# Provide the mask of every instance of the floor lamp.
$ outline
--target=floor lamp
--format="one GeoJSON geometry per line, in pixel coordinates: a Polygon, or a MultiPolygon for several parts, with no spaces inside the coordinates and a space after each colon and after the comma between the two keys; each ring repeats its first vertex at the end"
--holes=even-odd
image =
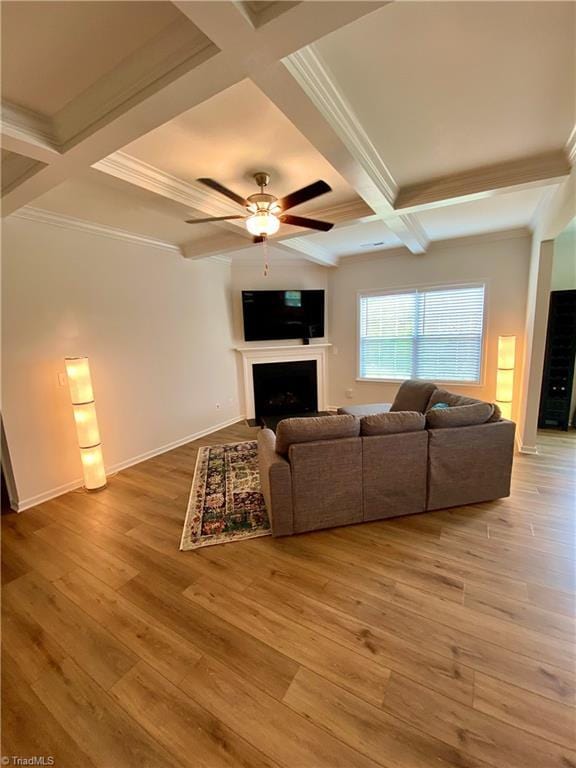
{"type": "Polygon", "coordinates": [[[65,358],[65,363],[69,386],[84,477],[84,487],[89,491],[95,491],[104,488],[107,484],[92,385],[89,362],[87,357],[65,358]]]}
{"type": "Polygon", "coordinates": [[[500,408],[503,418],[511,420],[513,395],[516,339],[516,336],[499,336],[498,341],[498,360],[496,390],[496,403],[500,408]]]}

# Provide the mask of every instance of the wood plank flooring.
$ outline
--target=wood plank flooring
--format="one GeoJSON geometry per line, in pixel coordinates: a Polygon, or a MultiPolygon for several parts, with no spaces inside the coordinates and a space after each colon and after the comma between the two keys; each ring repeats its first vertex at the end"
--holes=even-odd
{"type": "Polygon", "coordinates": [[[23,513],[2,516],[3,636],[2,755],[54,757],[56,768],[142,768],[184,766],[203,768],[576,768],[575,563],[576,440],[574,433],[541,433],[541,456],[516,456],[511,497],[501,501],[282,539],[264,538],[181,553],[178,547],[198,446],[252,438],[257,430],[239,424],[119,473],[101,494],[71,493],[23,513]]]}

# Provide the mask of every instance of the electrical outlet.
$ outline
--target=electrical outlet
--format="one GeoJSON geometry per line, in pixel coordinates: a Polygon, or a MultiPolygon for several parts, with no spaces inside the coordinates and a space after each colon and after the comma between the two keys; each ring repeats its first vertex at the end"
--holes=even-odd
{"type": "Polygon", "coordinates": [[[346,398],[351,399],[353,399],[353,394],[354,396],[353,389],[350,388],[350,389],[345,390],[345,394],[346,398]]]}
{"type": "Polygon", "coordinates": [[[62,372],[58,372],[58,383],[60,387],[65,387],[67,383],[66,374],[62,372]]]}

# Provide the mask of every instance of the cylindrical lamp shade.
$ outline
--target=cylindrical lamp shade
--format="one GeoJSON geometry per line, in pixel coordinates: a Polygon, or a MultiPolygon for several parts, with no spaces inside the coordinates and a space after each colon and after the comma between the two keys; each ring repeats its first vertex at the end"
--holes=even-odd
{"type": "Polygon", "coordinates": [[[498,369],[497,373],[496,400],[499,402],[512,402],[513,398],[514,370],[512,369],[498,369]]]}
{"type": "Polygon", "coordinates": [[[97,445],[89,448],[81,448],[80,451],[84,477],[85,488],[88,490],[98,490],[106,485],[106,477],[103,460],[101,445],[97,445]]]}
{"type": "Polygon", "coordinates": [[[510,419],[512,412],[512,405],[514,390],[514,375],[516,336],[500,336],[498,340],[498,364],[496,386],[496,402],[501,411],[503,418],[510,419]]]}
{"type": "Polygon", "coordinates": [[[515,356],[516,336],[500,336],[498,342],[498,369],[502,369],[513,370],[515,366],[515,356]]]}
{"type": "Polygon", "coordinates": [[[106,486],[106,478],[95,405],[88,358],[83,357],[65,359],[78,442],[83,470],[85,489],[90,490],[97,490],[106,486]]]}
{"type": "Polygon", "coordinates": [[[95,402],[78,405],[73,405],[79,448],[88,448],[100,444],[100,436],[96,413],[95,402]]]}
{"type": "Polygon", "coordinates": [[[84,357],[78,357],[76,358],[66,358],[65,363],[72,403],[75,405],[94,401],[94,396],[92,387],[89,363],[88,358],[84,357]]]}

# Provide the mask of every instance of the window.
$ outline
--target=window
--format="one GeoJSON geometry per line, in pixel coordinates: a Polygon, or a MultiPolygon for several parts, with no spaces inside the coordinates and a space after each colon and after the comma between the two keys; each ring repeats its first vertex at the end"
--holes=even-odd
{"type": "Polygon", "coordinates": [[[364,295],[360,295],[360,378],[401,380],[412,378],[451,382],[480,382],[482,357],[484,321],[484,285],[476,285],[364,295]]]}

